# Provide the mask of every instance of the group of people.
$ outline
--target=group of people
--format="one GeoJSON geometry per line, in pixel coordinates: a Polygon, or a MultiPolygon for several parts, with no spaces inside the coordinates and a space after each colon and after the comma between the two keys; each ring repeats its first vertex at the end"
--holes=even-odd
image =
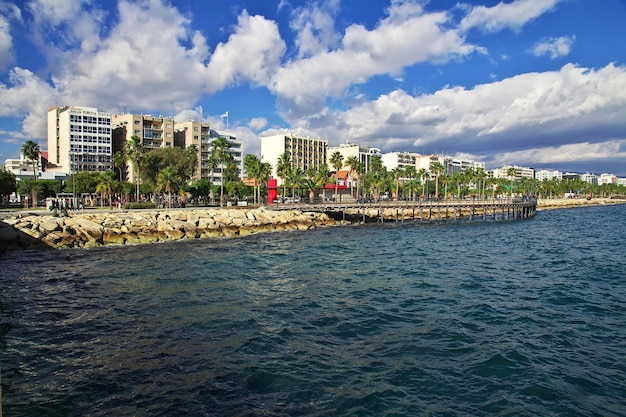
{"type": "Polygon", "coordinates": [[[48,209],[53,212],[53,216],[56,216],[60,213],[61,216],[68,216],[68,210],[73,211],[76,209],[81,210],[85,209],[83,205],[82,200],[79,200],[77,208],[74,205],[74,198],[55,198],[49,201],[48,209]]]}

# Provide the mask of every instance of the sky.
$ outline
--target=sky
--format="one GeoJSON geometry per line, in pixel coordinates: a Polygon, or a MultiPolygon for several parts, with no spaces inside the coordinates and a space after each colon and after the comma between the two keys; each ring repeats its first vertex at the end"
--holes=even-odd
{"type": "Polygon", "coordinates": [[[329,147],[348,142],[380,148],[383,153],[397,151],[444,155],[484,162],[487,169],[515,165],[568,172],[626,174],[626,0],[509,0],[505,1],[421,0],[35,0],[0,0],[0,159],[17,158],[25,140],[35,140],[44,151],[47,147],[47,109],[53,105],[85,106],[112,113],[131,112],[207,121],[217,130],[228,129],[243,141],[244,153],[260,154],[260,137],[285,132],[328,140],[329,147]]]}

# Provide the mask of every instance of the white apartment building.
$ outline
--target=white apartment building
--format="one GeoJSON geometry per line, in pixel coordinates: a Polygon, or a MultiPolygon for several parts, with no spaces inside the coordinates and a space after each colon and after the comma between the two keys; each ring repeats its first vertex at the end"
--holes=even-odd
{"type": "MultiPolygon", "coordinates": [[[[209,154],[213,152],[212,144],[217,138],[221,137],[226,138],[230,145],[230,147],[225,151],[232,156],[238,168],[239,178],[243,178],[243,164],[242,141],[238,140],[232,132],[228,131],[222,131],[210,130],[209,154]]],[[[207,176],[215,185],[222,185],[222,174],[221,167],[218,166],[213,173],[212,179],[207,176]]]]}
{"type": "Polygon", "coordinates": [[[563,178],[563,173],[559,171],[553,170],[536,170],[535,173],[535,179],[541,182],[544,181],[548,181],[550,180],[555,179],[560,182],[563,178]]]}
{"type": "Polygon", "coordinates": [[[408,166],[416,167],[416,159],[422,155],[416,153],[406,152],[389,152],[381,155],[381,161],[388,171],[398,168],[400,169],[404,169],[408,166]]]}
{"type": "MultiPolygon", "coordinates": [[[[355,157],[359,160],[363,167],[365,172],[369,172],[372,156],[381,156],[381,152],[380,149],[351,143],[347,140],[345,143],[341,144],[337,147],[328,147],[327,155],[329,159],[335,152],[339,152],[343,157],[344,165],[348,158],[355,157]]],[[[329,162],[326,163],[330,166],[329,162]]]]}
{"type": "Polygon", "coordinates": [[[617,182],[617,178],[614,174],[602,173],[598,178],[598,183],[599,185],[608,184],[616,184],[617,182]]]}
{"type": "Polygon", "coordinates": [[[480,169],[485,170],[485,166],[484,162],[479,162],[471,160],[467,160],[454,158],[449,156],[442,156],[438,157],[439,161],[445,168],[445,173],[451,176],[459,172],[463,172],[469,169],[480,169]]]}
{"type": "Polygon", "coordinates": [[[535,170],[532,168],[516,166],[504,166],[504,167],[493,169],[493,177],[498,178],[511,179],[508,174],[508,170],[511,168],[515,168],[515,174],[513,179],[518,181],[524,178],[532,179],[535,178],[535,170]]]}
{"type": "Polygon", "coordinates": [[[112,144],[112,133],[111,114],[99,111],[95,108],[83,107],[53,106],[48,109],[48,134],[47,132],[49,170],[70,173],[85,171],[105,171],[111,169],[112,144]]]}
{"type": "Polygon", "coordinates": [[[598,183],[598,178],[596,175],[588,173],[583,174],[579,175],[579,178],[583,181],[593,185],[598,183]]]}
{"type": "Polygon", "coordinates": [[[286,134],[281,134],[265,137],[261,137],[261,162],[268,163],[272,166],[272,177],[278,180],[280,186],[282,179],[278,178],[276,168],[279,157],[284,153],[288,153],[291,157],[292,167],[297,167],[304,172],[310,169],[318,169],[321,165],[326,163],[327,160],[328,140],[304,138],[296,136],[292,133],[286,134]]]}

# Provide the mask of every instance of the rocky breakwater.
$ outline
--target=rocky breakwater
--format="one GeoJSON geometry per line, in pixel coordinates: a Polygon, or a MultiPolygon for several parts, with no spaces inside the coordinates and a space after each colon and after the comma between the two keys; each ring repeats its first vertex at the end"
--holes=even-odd
{"type": "Polygon", "coordinates": [[[0,222],[0,253],[14,250],[51,248],[60,249],[83,247],[87,248],[109,245],[142,244],[185,239],[222,238],[250,235],[254,233],[290,230],[304,230],[337,224],[324,213],[313,213],[296,210],[290,211],[275,211],[259,209],[218,209],[94,212],[75,213],[67,217],[54,217],[50,215],[25,214],[7,217],[0,222]]]}

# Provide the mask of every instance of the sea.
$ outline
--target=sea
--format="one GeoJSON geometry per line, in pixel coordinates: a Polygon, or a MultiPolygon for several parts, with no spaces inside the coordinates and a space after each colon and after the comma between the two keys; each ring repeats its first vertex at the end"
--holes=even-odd
{"type": "Polygon", "coordinates": [[[254,235],[234,239],[184,241],[151,245],[55,251],[29,251],[4,254],[0,259],[0,359],[3,417],[110,416],[626,416],[626,204],[538,212],[532,219],[497,222],[384,223],[254,235]]]}

